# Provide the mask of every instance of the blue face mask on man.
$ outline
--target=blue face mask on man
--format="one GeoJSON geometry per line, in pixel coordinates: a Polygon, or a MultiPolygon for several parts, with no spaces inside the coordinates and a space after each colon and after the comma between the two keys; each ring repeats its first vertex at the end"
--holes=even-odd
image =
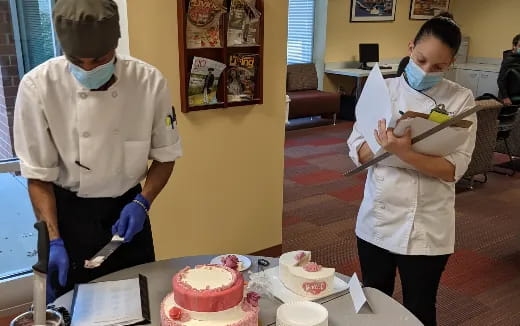
{"type": "Polygon", "coordinates": [[[109,62],[103,65],[99,66],[92,70],[88,71],[83,69],[75,64],[69,63],[69,69],[73,76],[85,87],[92,90],[99,88],[108,82],[112,76],[114,72],[115,68],[114,59],[109,62]]]}
{"type": "Polygon", "coordinates": [[[423,91],[431,88],[435,86],[443,80],[444,76],[444,72],[428,73],[424,72],[421,67],[419,67],[411,57],[409,62],[405,69],[406,79],[411,87],[419,91],[423,91]]]}

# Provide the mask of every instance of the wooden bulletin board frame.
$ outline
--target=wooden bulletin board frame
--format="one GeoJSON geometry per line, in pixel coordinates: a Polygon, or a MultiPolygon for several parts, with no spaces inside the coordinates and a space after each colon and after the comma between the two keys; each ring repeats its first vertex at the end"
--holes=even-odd
{"type": "Polygon", "coordinates": [[[226,4],[227,12],[221,16],[220,32],[222,48],[203,48],[191,49],[187,48],[186,39],[187,16],[189,0],[177,0],[178,4],[178,22],[179,62],[181,97],[181,111],[184,113],[195,111],[242,106],[254,105],[263,103],[263,68],[264,60],[263,56],[264,52],[264,0],[256,0],[256,7],[261,13],[258,36],[258,45],[254,46],[228,46],[227,37],[227,32],[229,17],[229,9],[231,4],[231,0],[226,0],[226,4]],[[228,102],[227,97],[227,92],[228,68],[226,68],[220,77],[217,93],[217,104],[190,107],[188,100],[188,89],[191,69],[194,56],[209,58],[229,65],[229,55],[236,53],[259,54],[259,60],[255,77],[255,94],[252,100],[237,102],[228,102]]]}

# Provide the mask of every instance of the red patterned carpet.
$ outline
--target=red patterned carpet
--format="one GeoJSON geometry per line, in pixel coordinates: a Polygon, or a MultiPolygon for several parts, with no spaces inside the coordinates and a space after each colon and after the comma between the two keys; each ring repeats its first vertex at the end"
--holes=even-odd
{"type": "MultiPolygon", "coordinates": [[[[451,257],[441,282],[438,299],[438,325],[520,325],[520,172],[514,178],[490,173],[488,183],[478,187],[474,190],[457,194],[456,213],[456,252],[451,257]]],[[[354,230],[356,216],[362,197],[365,175],[348,178],[341,177],[343,172],[354,165],[347,157],[346,143],[352,124],[345,121],[335,126],[326,126],[290,131],[286,132],[283,231],[283,251],[303,249],[311,250],[316,261],[322,265],[335,267],[338,271],[347,274],[360,273],[354,230]]],[[[401,288],[397,285],[394,297],[401,302],[401,288]]]]}

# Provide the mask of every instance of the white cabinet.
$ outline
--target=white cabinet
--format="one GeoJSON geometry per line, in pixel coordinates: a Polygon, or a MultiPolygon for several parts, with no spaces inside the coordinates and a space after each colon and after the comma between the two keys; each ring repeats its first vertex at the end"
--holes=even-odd
{"type": "Polygon", "coordinates": [[[456,72],[456,82],[462,86],[467,88],[471,90],[475,96],[476,96],[478,85],[479,73],[480,72],[471,70],[457,69],[456,72]]]}
{"type": "Polygon", "coordinates": [[[489,93],[498,96],[498,86],[497,82],[498,76],[500,74],[493,72],[480,72],[479,77],[477,92],[473,94],[475,94],[475,96],[480,96],[486,93],[489,93]]]}
{"type": "Polygon", "coordinates": [[[455,82],[456,82],[472,91],[475,97],[481,96],[485,93],[489,93],[498,96],[498,84],[497,86],[498,73],[496,72],[479,71],[475,70],[459,69],[455,69],[455,82]]]}
{"type": "Polygon", "coordinates": [[[450,68],[447,73],[446,72],[445,78],[451,81],[456,82],[456,77],[457,69],[453,68],[450,68]]]}

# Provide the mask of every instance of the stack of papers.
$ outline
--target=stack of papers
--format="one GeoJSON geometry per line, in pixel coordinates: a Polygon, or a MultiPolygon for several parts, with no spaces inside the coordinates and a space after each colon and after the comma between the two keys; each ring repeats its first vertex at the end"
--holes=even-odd
{"type": "Polygon", "coordinates": [[[142,312],[147,312],[147,301],[144,306],[141,297],[141,286],[139,278],[125,280],[104,282],[77,285],[75,292],[72,310],[72,319],[71,326],[88,326],[97,325],[101,326],[116,325],[134,325],[148,320],[150,316],[144,317],[142,312]]]}
{"type": "MultiPolygon", "coordinates": [[[[456,151],[459,146],[463,145],[467,138],[468,134],[468,128],[448,127],[425,139],[412,145],[414,151],[421,153],[439,157],[443,157],[456,151]]],[[[394,134],[397,136],[403,136],[407,128],[411,128],[412,138],[421,134],[439,125],[439,123],[419,117],[400,121],[394,130],[394,134]]],[[[392,155],[379,163],[379,164],[388,166],[411,169],[415,169],[412,166],[404,162],[394,155],[392,155]]]]}
{"type": "Polygon", "coordinates": [[[374,135],[374,130],[377,130],[379,120],[385,119],[387,123],[387,127],[391,126],[392,118],[392,104],[390,94],[378,65],[376,64],[369,75],[355,109],[356,117],[356,126],[366,141],[373,153],[377,153],[381,151],[381,146],[377,142],[374,135]]]}
{"type": "MultiPolygon", "coordinates": [[[[379,68],[377,63],[372,70],[368,78],[356,107],[356,127],[362,135],[375,156],[379,156],[385,152],[377,142],[374,134],[374,130],[378,129],[378,120],[386,119],[387,127],[392,127],[397,123],[393,119],[393,111],[391,99],[388,88],[379,68]]],[[[414,151],[424,154],[443,157],[456,151],[459,146],[463,145],[468,136],[468,128],[454,127],[453,126],[444,129],[414,144],[413,147],[414,151]]],[[[394,132],[395,136],[403,136],[407,128],[411,128],[412,138],[421,134],[439,125],[439,123],[420,117],[415,117],[399,121],[395,127],[394,132]]],[[[394,155],[393,155],[378,163],[382,165],[403,168],[414,169],[412,166],[404,162],[394,155]]]]}

